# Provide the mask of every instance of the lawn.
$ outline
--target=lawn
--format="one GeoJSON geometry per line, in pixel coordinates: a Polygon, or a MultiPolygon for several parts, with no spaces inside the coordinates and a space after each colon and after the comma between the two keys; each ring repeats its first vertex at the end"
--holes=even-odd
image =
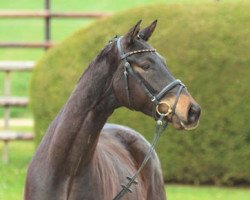
{"type": "MultiPolygon", "coordinates": [[[[26,171],[29,161],[34,151],[34,146],[32,142],[13,142],[9,144],[10,154],[10,163],[7,165],[3,165],[1,158],[0,161],[0,200],[18,200],[22,199],[22,194],[23,190],[26,171]]],[[[250,188],[234,188],[226,187],[204,186],[191,186],[179,185],[167,184],[166,189],[167,195],[169,200],[212,200],[250,200],[250,188]]],[[[2,155],[3,148],[3,144],[1,141],[0,146],[0,152],[2,155]]]]}

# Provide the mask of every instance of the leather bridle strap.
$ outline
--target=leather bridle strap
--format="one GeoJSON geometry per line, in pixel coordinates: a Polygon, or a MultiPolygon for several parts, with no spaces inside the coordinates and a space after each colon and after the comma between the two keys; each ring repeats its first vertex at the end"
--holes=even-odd
{"type": "Polygon", "coordinates": [[[176,94],[176,98],[174,104],[172,108],[172,113],[175,113],[175,110],[180,97],[180,95],[182,91],[185,86],[183,83],[180,83],[180,86],[176,94]]]}
{"type": "Polygon", "coordinates": [[[178,85],[180,85],[184,86],[184,84],[178,79],[175,80],[163,88],[156,96],[157,99],[160,99],[167,93],[178,85]]]}
{"type": "Polygon", "coordinates": [[[142,80],[138,75],[138,74],[135,73],[131,66],[127,61],[125,64],[126,71],[129,73],[127,74],[130,74],[137,82],[138,83],[139,83],[141,87],[144,91],[147,96],[150,96],[148,97],[152,100],[151,101],[157,105],[159,103],[157,98],[150,92],[142,80]]]}
{"type": "Polygon", "coordinates": [[[129,74],[139,83],[146,94],[148,95],[152,102],[154,102],[157,106],[158,102],[153,94],[151,93],[143,82],[141,78],[134,72],[130,64],[127,60],[127,57],[131,56],[131,55],[140,53],[149,52],[156,52],[156,50],[154,49],[146,49],[138,50],[126,53],[124,53],[122,48],[121,45],[121,41],[122,37],[119,37],[117,41],[117,46],[120,57],[120,59],[124,62],[124,72],[125,88],[128,101],[129,108],[131,108],[130,96],[129,93],[128,76],[129,74]]]}

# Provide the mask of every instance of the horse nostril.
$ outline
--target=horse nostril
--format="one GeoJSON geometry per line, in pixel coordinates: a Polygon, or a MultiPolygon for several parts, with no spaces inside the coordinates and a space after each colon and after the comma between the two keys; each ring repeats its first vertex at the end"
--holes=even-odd
{"type": "Polygon", "coordinates": [[[191,105],[188,112],[188,122],[191,123],[197,122],[198,118],[199,119],[201,111],[200,107],[197,105],[191,104],[191,105]]]}

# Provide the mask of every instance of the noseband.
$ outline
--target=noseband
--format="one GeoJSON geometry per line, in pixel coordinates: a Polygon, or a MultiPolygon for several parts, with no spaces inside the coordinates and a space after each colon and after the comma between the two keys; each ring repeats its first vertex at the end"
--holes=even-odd
{"type": "MultiPolygon", "coordinates": [[[[174,114],[175,112],[176,106],[178,102],[180,95],[182,91],[185,86],[179,79],[177,79],[165,86],[162,90],[157,93],[159,94],[152,94],[150,91],[138,74],[134,72],[134,71],[127,59],[127,57],[137,54],[151,52],[156,52],[156,49],[147,49],[137,50],[125,53],[123,52],[121,41],[122,43],[122,37],[119,37],[117,41],[117,46],[119,54],[121,60],[124,64],[124,76],[126,93],[128,102],[129,108],[131,108],[130,96],[128,80],[128,76],[131,75],[140,85],[144,91],[147,96],[149,96],[149,97],[154,104],[155,105],[154,110],[159,115],[162,117],[167,116],[170,114],[174,114]],[[172,108],[171,107],[167,102],[161,102],[161,100],[167,93],[179,85],[180,86],[176,94],[176,98],[172,108]],[[169,109],[166,113],[163,113],[159,111],[159,105],[160,105],[163,104],[167,105],[169,109]]],[[[153,116],[156,118],[155,112],[153,112],[153,116]]]]}
{"type": "Polygon", "coordinates": [[[124,53],[121,43],[122,37],[117,39],[117,46],[119,54],[121,60],[124,64],[124,74],[125,86],[128,102],[129,108],[131,108],[130,95],[129,91],[128,76],[131,75],[137,82],[141,86],[145,93],[151,100],[154,104],[154,112],[153,117],[157,118],[155,112],[160,116],[157,120],[155,133],[149,149],[144,159],[139,168],[133,176],[128,176],[127,178],[128,182],[126,184],[122,184],[122,189],[118,193],[112,200],[119,200],[128,192],[132,192],[131,187],[134,184],[138,184],[137,180],[136,180],[142,170],[151,156],[158,141],[160,137],[162,132],[166,129],[168,123],[165,120],[163,123],[163,118],[171,114],[175,114],[175,109],[182,91],[185,86],[179,79],[175,80],[167,85],[160,91],[156,95],[152,94],[148,88],[138,74],[134,72],[134,71],[127,59],[127,57],[135,54],[151,52],[156,52],[156,49],[145,49],[128,52],[124,53]],[[172,108],[168,103],[161,100],[166,94],[178,85],[180,86],[176,94],[176,98],[174,104],[172,108]],[[159,106],[163,104],[168,105],[168,112],[163,113],[159,110],[159,106]]]}

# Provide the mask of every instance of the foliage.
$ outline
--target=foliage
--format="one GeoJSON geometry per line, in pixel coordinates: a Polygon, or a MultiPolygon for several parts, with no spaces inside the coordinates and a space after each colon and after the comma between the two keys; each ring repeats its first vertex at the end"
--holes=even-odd
{"type": "MultiPolygon", "coordinates": [[[[162,4],[153,6],[136,8],[99,21],[85,28],[80,30],[50,51],[41,59],[37,65],[32,78],[31,94],[32,108],[35,119],[35,131],[39,142],[47,127],[66,101],[82,72],[105,44],[113,35],[124,33],[140,19],[144,19],[142,24],[147,25],[154,19],[159,19],[159,24],[150,42],[163,56],[167,58],[168,64],[174,75],[186,83],[190,92],[201,105],[203,110],[199,128],[191,133],[181,133],[170,127],[162,137],[157,150],[159,154],[166,181],[201,183],[230,184],[246,182],[250,183],[250,125],[248,121],[250,110],[250,96],[246,94],[249,89],[248,82],[250,75],[249,65],[250,61],[249,53],[250,47],[250,4],[246,2],[232,3],[215,2],[207,4],[178,4],[168,5],[162,4]]],[[[116,111],[112,116],[109,121],[129,126],[135,129],[150,139],[154,129],[154,121],[140,113],[133,112],[123,108],[116,111]]]]}

